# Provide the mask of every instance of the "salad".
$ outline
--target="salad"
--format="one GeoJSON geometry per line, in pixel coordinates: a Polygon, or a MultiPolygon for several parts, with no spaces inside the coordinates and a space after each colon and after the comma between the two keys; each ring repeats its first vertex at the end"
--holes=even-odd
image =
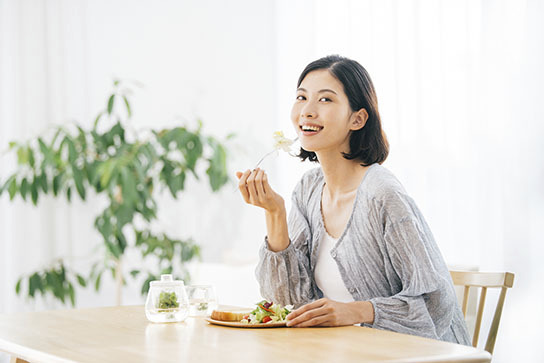
{"type": "Polygon", "coordinates": [[[240,323],[252,324],[273,323],[282,322],[286,322],[286,316],[291,312],[293,307],[290,305],[283,307],[279,304],[275,304],[266,300],[264,300],[256,304],[258,306],[249,314],[244,316],[240,323]]]}

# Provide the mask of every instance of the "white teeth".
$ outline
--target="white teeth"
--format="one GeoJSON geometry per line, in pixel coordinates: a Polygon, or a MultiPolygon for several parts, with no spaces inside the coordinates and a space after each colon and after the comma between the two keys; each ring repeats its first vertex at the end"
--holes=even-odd
{"type": "Polygon", "coordinates": [[[303,131],[320,131],[321,129],[321,127],[316,126],[305,125],[301,126],[301,128],[303,131]]]}

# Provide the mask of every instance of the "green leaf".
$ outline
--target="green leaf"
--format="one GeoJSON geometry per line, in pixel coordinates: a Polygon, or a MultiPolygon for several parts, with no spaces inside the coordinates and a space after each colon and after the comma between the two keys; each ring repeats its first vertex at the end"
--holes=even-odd
{"type": "Polygon", "coordinates": [[[31,168],[34,168],[35,164],[35,159],[33,150],[29,147],[28,148],[28,161],[31,168]]]}
{"type": "Polygon", "coordinates": [[[103,241],[105,242],[107,250],[116,258],[114,259],[119,259],[122,254],[122,252],[120,249],[118,244],[114,244],[108,240],[103,241]]]}
{"type": "Polygon", "coordinates": [[[130,104],[126,96],[124,95],[123,94],[123,99],[125,104],[128,116],[128,118],[131,118],[132,114],[130,104]]]}
{"type": "Polygon", "coordinates": [[[68,186],[66,190],[66,197],[69,203],[70,201],[71,203],[71,198],[72,190],[70,186],[68,186]]]}
{"type": "Polygon", "coordinates": [[[82,287],[86,287],[86,281],[83,276],[82,276],[78,274],[77,275],[77,279],[79,283],[82,287]]]}
{"type": "Polygon", "coordinates": [[[117,244],[120,251],[119,257],[120,256],[124,253],[127,245],[127,242],[122,230],[119,229],[116,234],[116,239],[118,243],[119,244],[117,244]]]}
{"type": "Polygon", "coordinates": [[[144,282],[142,286],[141,293],[143,295],[147,294],[148,290],[149,290],[150,282],[156,280],[156,277],[152,275],[148,275],[148,277],[144,282]]]}
{"type": "Polygon", "coordinates": [[[139,270],[132,270],[131,269],[130,274],[133,278],[136,278],[141,271],[139,270]]]}
{"type": "Polygon", "coordinates": [[[120,172],[121,177],[120,180],[121,184],[120,186],[122,191],[123,201],[124,204],[133,205],[138,201],[138,194],[136,189],[135,176],[133,172],[132,174],[128,168],[122,168],[120,172]]]}
{"type": "Polygon", "coordinates": [[[219,190],[228,180],[228,176],[226,168],[226,152],[222,145],[218,143],[214,142],[211,145],[214,151],[213,155],[209,160],[209,166],[206,172],[208,174],[210,185],[213,191],[219,190]]]}
{"type": "Polygon", "coordinates": [[[77,138],[77,140],[81,146],[81,147],[84,152],[87,148],[87,135],[86,131],[82,129],[78,124],[77,127],[79,132],[77,138]]]}
{"type": "Polygon", "coordinates": [[[53,180],[53,190],[54,196],[57,196],[59,191],[62,187],[64,172],[62,172],[54,177],[53,180]]]}
{"type": "Polygon", "coordinates": [[[76,189],[82,200],[85,200],[86,192],[83,183],[83,175],[81,171],[77,168],[72,167],[72,170],[74,181],[76,188],[76,189]]]}
{"type": "Polygon", "coordinates": [[[44,193],[47,193],[49,189],[47,177],[47,176],[44,171],[42,174],[37,177],[38,179],[38,184],[41,188],[44,193]]]}
{"type": "Polygon", "coordinates": [[[97,169],[97,173],[102,176],[100,176],[100,183],[102,187],[102,188],[106,189],[112,177],[114,171],[116,167],[116,160],[112,159],[110,159],[101,164],[100,165],[97,169]]]}
{"type": "Polygon", "coordinates": [[[39,180],[35,178],[30,186],[31,197],[32,201],[35,206],[37,205],[38,197],[38,186],[39,180]]]}
{"type": "Polygon", "coordinates": [[[72,306],[75,307],[75,293],[73,285],[69,281],[68,286],[68,292],[72,306]]]}
{"type": "Polygon", "coordinates": [[[169,178],[167,182],[167,184],[170,190],[173,197],[177,199],[177,192],[178,192],[184,189],[185,174],[182,170],[179,174],[172,174],[169,178]]]}
{"type": "Polygon", "coordinates": [[[95,290],[98,291],[99,291],[101,278],[103,271],[101,271],[98,275],[95,282],[95,290]]]}
{"type": "Polygon", "coordinates": [[[121,228],[128,223],[132,221],[135,209],[131,206],[124,203],[114,210],[114,213],[117,220],[117,228],[121,228]]]}
{"type": "Polygon", "coordinates": [[[21,278],[17,281],[15,289],[17,295],[21,294],[20,293],[22,278],[21,278]]]}
{"type": "Polygon", "coordinates": [[[17,191],[17,182],[15,177],[14,176],[10,183],[8,188],[8,192],[10,197],[10,200],[13,200],[15,195],[17,191]]]}
{"type": "Polygon", "coordinates": [[[171,274],[173,270],[173,266],[169,266],[161,270],[161,274],[171,274]]]}
{"type": "Polygon", "coordinates": [[[29,190],[29,184],[26,178],[22,178],[24,179],[22,180],[19,192],[22,198],[26,201],[26,196],[29,190]]]}
{"type": "Polygon", "coordinates": [[[38,138],[38,142],[39,144],[40,150],[44,156],[46,156],[48,155],[50,151],[46,144],[45,143],[42,139],[43,138],[38,138]]]}
{"type": "Polygon", "coordinates": [[[9,187],[12,182],[12,181],[16,179],[16,175],[11,175],[0,187],[0,196],[4,191],[8,190],[9,187]]]}
{"type": "Polygon", "coordinates": [[[93,126],[93,129],[96,129],[98,124],[98,123],[103,115],[105,113],[101,112],[100,112],[95,119],[93,126]]]}
{"type": "Polygon", "coordinates": [[[69,161],[73,168],[77,167],[75,165],[77,158],[78,155],[76,150],[75,145],[72,139],[67,136],[66,135],[65,139],[68,146],[68,155],[69,161]]]}
{"type": "Polygon", "coordinates": [[[37,272],[36,272],[29,277],[29,294],[32,298],[33,297],[35,296],[35,292],[43,289],[41,282],[41,279],[37,272]]]}
{"type": "Polygon", "coordinates": [[[10,141],[8,145],[10,150],[11,150],[17,146],[18,144],[18,143],[14,141],[10,141]]]}
{"type": "Polygon", "coordinates": [[[27,163],[28,161],[28,148],[24,146],[20,146],[17,151],[17,160],[19,165],[23,165],[27,163]]]}
{"type": "Polygon", "coordinates": [[[112,94],[109,99],[108,102],[107,109],[107,113],[111,115],[113,109],[115,97],[115,94],[112,94]]]}

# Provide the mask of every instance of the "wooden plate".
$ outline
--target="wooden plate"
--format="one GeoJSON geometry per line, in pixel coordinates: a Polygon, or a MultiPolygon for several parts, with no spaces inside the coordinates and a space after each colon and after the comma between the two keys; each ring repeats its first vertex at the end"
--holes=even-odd
{"type": "Polygon", "coordinates": [[[212,324],[220,325],[224,326],[242,328],[266,328],[283,327],[287,326],[285,322],[268,323],[254,324],[248,324],[239,322],[231,321],[225,321],[215,320],[210,318],[206,318],[206,322],[207,321],[212,324]]]}

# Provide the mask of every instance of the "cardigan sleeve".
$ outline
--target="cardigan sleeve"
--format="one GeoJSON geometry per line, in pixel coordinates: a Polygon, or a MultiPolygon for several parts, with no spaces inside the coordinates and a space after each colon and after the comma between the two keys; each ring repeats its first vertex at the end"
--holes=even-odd
{"type": "Polygon", "coordinates": [[[260,292],[265,299],[285,305],[291,304],[297,307],[313,300],[314,295],[312,285],[309,256],[309,247],[310,233],[308,221],[303,212],[304,208],[301,203],[302,191],[301,181],[292,193],[292,206],[288,220],[288,227],[290,243],[286,249],[278,252],[271,251],[268,247],[267,236],[260,249],[259,260],[255,273],[260,286],[260,292]]]}
{"type": "Polygon", "coordinates": [[[401,204],[411,206],[402,211],[403,217],[386,221],[383,231],[385,250],[394,271],[397,289],[393,296],[373,298],[369,301],[373,304],[375,316],[372,327],[439,339],[447,332],[451,324],[456,306],[456,298],[449,273],[432,235],[421,214],[413,202],[404,200],[401,204]]]}

